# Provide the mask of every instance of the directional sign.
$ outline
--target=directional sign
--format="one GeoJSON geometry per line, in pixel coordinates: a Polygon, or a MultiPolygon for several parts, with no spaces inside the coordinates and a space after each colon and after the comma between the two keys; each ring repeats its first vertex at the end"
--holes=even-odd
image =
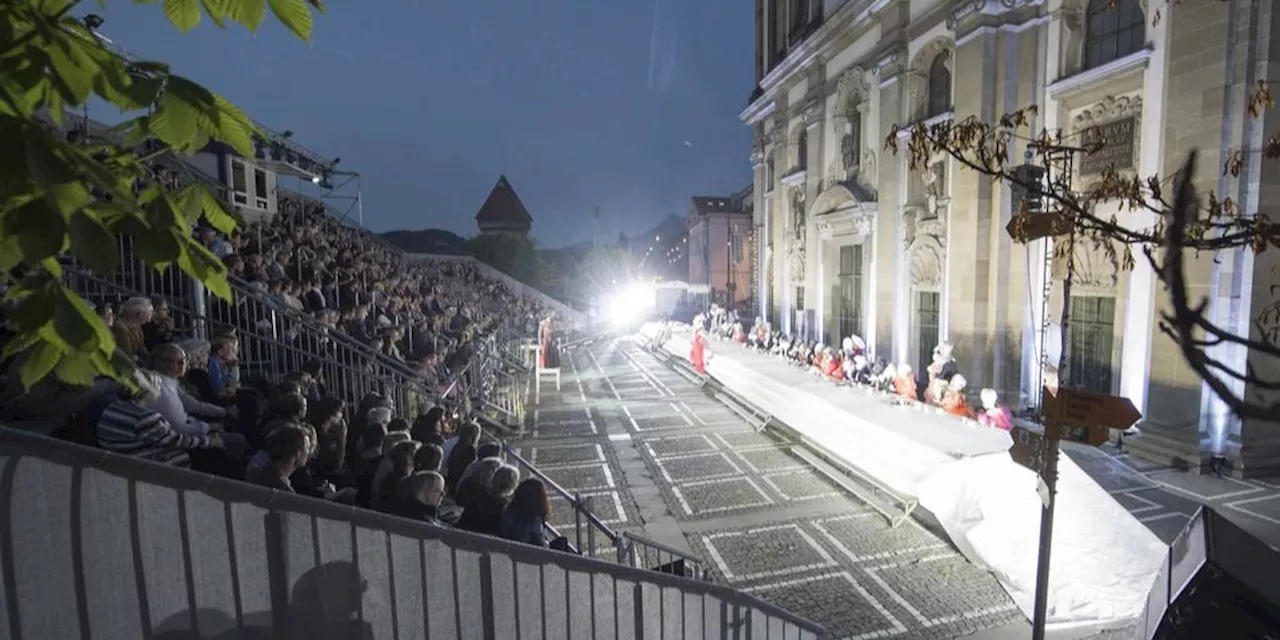
{"type": "Polygon", "coordinates": [[[1015,426],[1010,432],[1013,443],[1009,450],[1011,458],[1018,464],[1038,473],[1043,469],[1044,465],[1045,442],[1043,434],[1031,430],[1021,426],[1015,426]]]}
{"type": "Polygon", "coordinates": [[[1014,215],[1006,226],[1006,230],[1012,239],[1020,243],[1025,243],[1052,236],[1065,234],[1070,231],[1069,222],[1063,215],[1057,212],[1045,212],[1043,213],[1014,215]]]}
{"type": "Polygon", "coordinates": [[[1057,417],[1063,424],[1071,426],[1092,426],[1116,429],[1127,429],[1139,421],[1143,417],[1129,399],[1122,397],[1070,389],[1061,389],[1056,398],[1057,417]]]}

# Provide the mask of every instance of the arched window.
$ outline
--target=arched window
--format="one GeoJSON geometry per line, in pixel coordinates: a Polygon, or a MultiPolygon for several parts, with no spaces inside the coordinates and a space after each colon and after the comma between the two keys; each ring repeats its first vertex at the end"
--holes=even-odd
{"type": "Polygon", "coordinates": [[[1091,69],[1136,52],[1145,45],[1145,18],[1137,0],[1089,0],[1086,18],[1083,69],[1091,69]]]}
{"type": "Polygon", "coordinates": [[[926,117],[934,117],[950,111],[952,107],[952,77],[951,62],[949,52],[944,51],[935,57],[929,69],[927,83],[927,110],[926,117]]]}
{"type": "Polygon", "coordinates": [[[807,154],[808,150],[807,146],[807,131],[802,129],[799,133],[797,139],[797,161],[795,167],[802,168],[806,167],[807,161],[807,154]]]}

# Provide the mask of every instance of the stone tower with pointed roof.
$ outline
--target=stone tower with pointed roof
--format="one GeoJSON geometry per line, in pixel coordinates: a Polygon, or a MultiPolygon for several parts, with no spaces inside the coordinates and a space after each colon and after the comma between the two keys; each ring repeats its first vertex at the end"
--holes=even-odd
{"type": "Polygon", "coordinates": [[[504,174],[499,179],[475,217],[480,233],[505,233],[527,235],[531,229],[532,218],[510,184],[504,174]]]}

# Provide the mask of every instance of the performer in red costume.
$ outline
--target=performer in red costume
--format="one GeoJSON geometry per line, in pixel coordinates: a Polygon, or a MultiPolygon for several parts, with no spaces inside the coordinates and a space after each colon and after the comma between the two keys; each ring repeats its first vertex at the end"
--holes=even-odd
{"type": "Polygon", "coordinates": [[[690,360],[693,369],[700,375],[706,375],[707,343],[702,329],[695,329],[694,335],[691,343],[690,360]]]}
{"type": "Polygon", "coordinates": [[[998,402],[998,393],[993,389],[988,388],[981,391],[981,398],[983,410],[978,413],[978,421],[983,426],[1000,430],[1009,431],[1013,428],[1012,417],[1008,407],[998,402]]]}
{"type": "Polygon", "coordinates": [[[539,367],[543,369],[555,369],[560,367],[560,361],[553,313],[549,313],[539,325],[539,367]]]}

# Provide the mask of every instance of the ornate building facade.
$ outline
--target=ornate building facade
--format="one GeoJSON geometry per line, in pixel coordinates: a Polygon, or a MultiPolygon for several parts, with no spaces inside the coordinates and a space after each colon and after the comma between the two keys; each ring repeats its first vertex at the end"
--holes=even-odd
{"type": "MultiPolygon", "coordinates": [[[[1280,50],[1271,37],[1273,15],[1244,0],[1169,5],[1157,0],[756,0],[757,86],[740,118],[752,128],[760,313],[785,330],[831,344],[850,334],[863,336],[875,356],[922,367],[938,341],[949,341],[971,386],[994,387],[1010,405],[1036,405],[1042,357],[1057,362],[1064,268],[1054,256],[1053,239],[1014,244],[1004,230],[1014,211],[1010,190],[941,156],[926,167],[909,169],[907,153],[885,152],[885,137],[898,126],[976,117],[989,121],[1028,104],[1041,105],[1031,129],[1078,133],[1096,127],[1107,133],[1103,151],[1076,160],[1076,180],[1094,180],[1107,165],[1142,176],[1173,175],[1193,147],[1202,153],[1197,188],[1228,195],[1252,212],[1279,186],[1275,170],[1260,170],[1258,154],[1247,154],[1239,177],[1216,172],[1236,149],[1261,149],[1275,116],[1249,117],[1248,97],[1280,50]]],[[[1208,391],[1158,325],[1167,302],[1155,274],[1139,255],[1135,268],[1124,269],[1118,248],[1079,243],[1075,247],[1069,360],[1072,386],[1126,396],[1145,414],[1141,436],[1127,441],[1135,453],[1165,464],[1178,458],[1194,465],[1225,457],[1236,473],[1262,473],[1280,466],[1280,426],[1273,422],[1241,423],[1208,391]]],[[[1194,294],[1208,297],[1215,320],[1242,333],[1280,332],[1280,253],[1243,250],[1191,259],[1189,273],[1194,294]]],[[[1225,347],[1213,355],[1242,371],[1247,363],[1280,380],[1280,364],[1225,347]]],[[[1128,225],[1149,227],[1155,217],[1110,202],[1101,206],[1128,225]]],[[[1278,394],[1237,384],[1253,400],[1278,394]]]]}

